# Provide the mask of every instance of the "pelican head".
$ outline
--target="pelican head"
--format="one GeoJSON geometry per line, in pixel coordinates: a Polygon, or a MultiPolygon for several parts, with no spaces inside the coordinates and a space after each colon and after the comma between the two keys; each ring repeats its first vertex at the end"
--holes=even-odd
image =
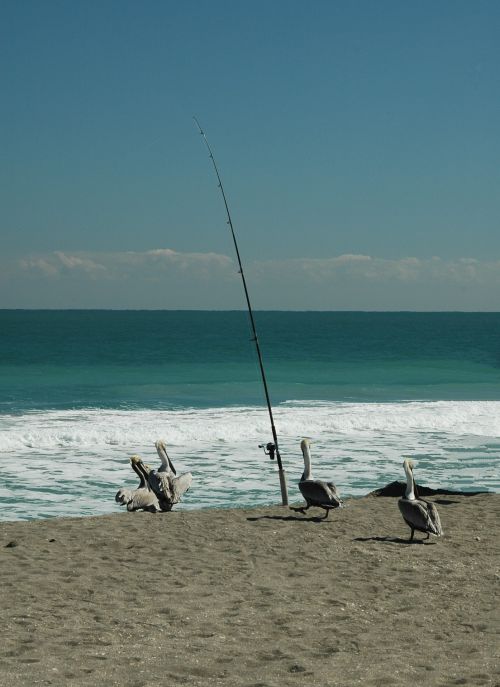
{"type": "Polygon", "coordinates": [[[134,455],[130,457],[130,461],[134,469],[136,468],[143,471],[147,477],[151,471],[150,465],[144,463],[139,455],[134,455]]]}
{"type": "Polygon", "coordinates": [[[144,466],[142,459],[139,455],[135,454],[129,458],[131,465],[132,469],[137,473],[137,470],[142,466],[144,466]]]}

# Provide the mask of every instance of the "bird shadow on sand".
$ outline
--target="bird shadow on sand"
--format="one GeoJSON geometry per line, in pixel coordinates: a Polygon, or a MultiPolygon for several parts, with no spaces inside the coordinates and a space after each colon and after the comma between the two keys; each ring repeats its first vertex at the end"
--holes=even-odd
{"type": "Polygon", "coordinates": [[[437,542],[420,539],[414,539],[412,542],[408,539],[404,539],[397,537],[387,537],[373,536],[371,537],[358,537],[353,539],[353,541],[366,542],[371,541],[375,541],[385,543],[392,543],[410,545],[418,544],[427,545],[435,545],[437,542]]]}
{"type": "Polygon", "coordinates": [[[434,502],[441,505],[450,505],[460,503],[460,502],[456,500],[444,499],[434,499],[434,502]]]}
{"type": "Polygon", "coordinates": [[[302,522],[308,522],[321,523],[325,521],[325,517],[301,517],[290,515],[285,516],[271,515],[265,515],[261,516],[248,517],[246,519],[249,521],[257,521],[266,519],[273,520],[285,521],[302,522]]]}

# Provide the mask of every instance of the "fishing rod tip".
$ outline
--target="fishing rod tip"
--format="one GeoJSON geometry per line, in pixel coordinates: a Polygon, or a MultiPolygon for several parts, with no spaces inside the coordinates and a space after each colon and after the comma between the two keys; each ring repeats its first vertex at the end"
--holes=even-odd
{"type": "Polygon", "coordinates": [[[196,116],[193,115],[192,117],[198,128],[200,132],[200,134],[203,134],[203,131],[199,122],[196,116]]]}

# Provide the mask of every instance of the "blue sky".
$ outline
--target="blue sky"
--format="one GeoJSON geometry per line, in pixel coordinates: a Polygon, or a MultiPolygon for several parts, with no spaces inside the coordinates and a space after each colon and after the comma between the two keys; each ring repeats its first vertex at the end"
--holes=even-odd
{"type": "Polygon", "coordinates": [[[286,309],[435,309],[498,310],[500,301],[500,152],[499,131],[500,3],[491,1],[314,1],[195,2],[59,1],[41,2],[4,0],[0,9],[2,124],[0,128],[0,307],[243,308],[244,303],[222,205],[210,163],[191,116],[200,118],[220,166],[255,307],[286,309]]]}

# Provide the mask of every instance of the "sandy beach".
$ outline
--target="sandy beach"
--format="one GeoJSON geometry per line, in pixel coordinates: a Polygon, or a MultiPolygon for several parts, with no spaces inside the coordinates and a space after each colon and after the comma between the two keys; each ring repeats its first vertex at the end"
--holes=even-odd
{"type": "Polygon", "coordinates": [[[446,536],[408,545],[409,532],[398,511],[396,498],[369,496],[348,501],[348,506],[321,522],[312,508],[305,516],[279,506],[254,509],[183,511],[161,514],[119,512],[109,516],[0,523],[0,573],[2,637],[0,648],[0,684],[10,685],[122,685],[142,687],[153,685],[220,685],[254,687],[282,687],[290,685],[404,685],[500,685],[498,585],[500,494],[435,497],[446,536]]]}

